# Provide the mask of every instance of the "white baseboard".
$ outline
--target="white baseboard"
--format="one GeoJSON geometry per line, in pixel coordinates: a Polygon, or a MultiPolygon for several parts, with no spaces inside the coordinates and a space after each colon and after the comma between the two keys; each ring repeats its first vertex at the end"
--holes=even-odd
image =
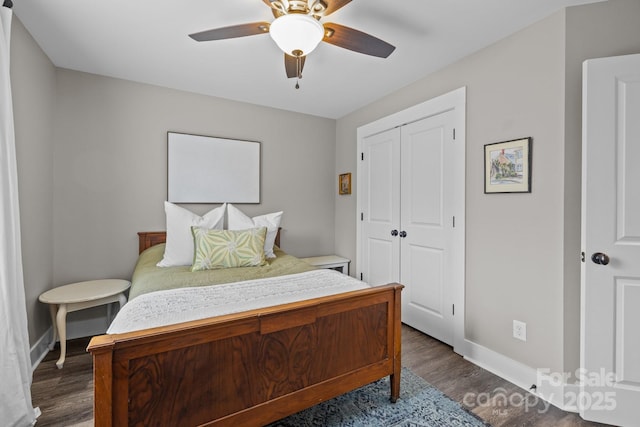
{"type": "Polygon", "coordinates": [[[580,393],[580,386],[576,384],[571,384],[567,383],[563,380],[560,380],[558,375],[552,375],[541,373],[539,376],[537,395],[559,408],[565,411],[578,413],[579,409],[576,404],[580,393]]]}
{"type": "MultiPolygon", "coordinates": [[[[108,321],[107,316],[88,319],[76,320],[69,320],[66,324],[67,340],[104,334],[108,327],[108,321]]],[[[32,368],[32,373],[50,350],[48,347],[52,339],[53,333],[53,328],[49,327],[45,333],[41,336],[31,348],[30,352],[30,356],[32,368]]]]}
{"type": "Polygon", "coordinates": [[[568,392],[579,393],[579,387],[573,384],[569,384],[558,378],[526,365],[471,341],[466,340],[464,358],[469,361],[506,380],[560,409],[569,412],[578,412],[577,406],[566,406],[565,401],[568,392]],[[532,389],[533,384],[536,388],[532,389]]]}
{"type": "Polygon", "coordinates": [[[42,361],[49,351],[48,345],[51,341],[53,328],[49,327],[45,333],[41,336],[31,348],[30,353],[30,357],[32,369],[32,373],[36,369],[40,362],[42,361]]]}
{"type": "Polygon", "coordinates": [[[471,341],[466,340],[466,354],[464,354],[464,358],[475,364],[516,385],[524,390],[529,391],[530,387],[536,383],[537,373],[535,369],[471,341]]]}

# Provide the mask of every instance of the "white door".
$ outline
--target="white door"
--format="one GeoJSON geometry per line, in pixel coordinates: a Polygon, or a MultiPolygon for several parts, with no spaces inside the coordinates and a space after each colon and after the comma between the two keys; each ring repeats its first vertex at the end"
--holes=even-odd
{"type": "Polygon", "coordinates": [[[407,324],[447,344],[453,344],[453,301],[451,273],[452,269],[451,261],[452,209],[450,198],[453,193],[452,161],[453,149],[453,111],[449,111],[401,127],[401,182],[400,225],[401,263],[400,271],[401,283],[406,284],[402,297],[402,320],[407,324]]]}
{"type": "Polygon", "coordinates": [[[581,331],[581,393],[577,401],[582,417],[589,420],[624,426],[637,426],[640,401],[640,54],[625,57],[605,58],[586,61],[583,70],[583,195],[582,242],[585,260],[582,266],[581,331]]]}
{"type": "Polygon", "coordinates": [[[407,324],[441,341],[453,345],[453,293],[450,245],[452,233],[451,196],[453,192],[453,111],[447,111],[422,120],[366,137],[363,141],[360,175],[362,180],[361,212],[362,242],[362,279],[372,285],[399,282],[405,285],[402,297],[402,321],[407,324]]]}
{"type": "Polygon", "coordinates": [[[363,252],[362,261],[362,279],[372,285],[378,285],[400,281],[399,265],[400,261],[400,245],[398,234],[400,219],[400,128],[394,128],[365,138],[362,144],[360,178],[362,184],[360,198],[362,209],[361,215],[362,239],[361,248],[363,252]]]}

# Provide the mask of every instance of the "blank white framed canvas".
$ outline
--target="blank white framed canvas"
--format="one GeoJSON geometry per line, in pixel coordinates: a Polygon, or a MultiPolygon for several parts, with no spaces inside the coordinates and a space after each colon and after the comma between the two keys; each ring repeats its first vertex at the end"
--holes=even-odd
{"type": "Polygon", "coordinates": [[[168,152],[167,164],[168,174],[168,188],[167,201],[174,203],[260,203],[260,150],[261,146],[260,142],[168,132],[167,140],[168,152]]]}

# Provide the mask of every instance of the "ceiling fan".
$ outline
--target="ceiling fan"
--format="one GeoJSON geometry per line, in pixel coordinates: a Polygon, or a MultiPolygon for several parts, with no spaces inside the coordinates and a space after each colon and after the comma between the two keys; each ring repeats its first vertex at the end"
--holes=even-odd
{"type": "MultiPolygon", "coordinates": [[[[388,57],[395,49],[393,45],[366,33],[335,23],[320,23],[320,20],[348,4],[352,0],[263,0],[272,10],[273,15],[276,19],[272,22],[255,22],[208,30],[188,35],[193,39],[200,42],[234,38],[269,33],[284,54],[285,70],[288,78],[301,78],[306,56],[322,41],[330,44],[361,53],[382,58],[388,57]]],[[[297,82],[295,88],[300,88],[297,82]]]]}

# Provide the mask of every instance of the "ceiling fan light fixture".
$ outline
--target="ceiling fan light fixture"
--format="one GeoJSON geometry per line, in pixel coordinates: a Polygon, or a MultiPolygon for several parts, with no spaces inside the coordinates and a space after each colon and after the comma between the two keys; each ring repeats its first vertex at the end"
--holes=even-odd
{"type": "Polygon", "coordinates": [[[281,50],[288,55],[297,56],[293,51],[302,51],[301,56],[307,55],[316,48],[324,36],[324,27],[315,19],[312,16],[296,13],[281,16],[271,23],[269,32],[271,36],[281,50]]]}

